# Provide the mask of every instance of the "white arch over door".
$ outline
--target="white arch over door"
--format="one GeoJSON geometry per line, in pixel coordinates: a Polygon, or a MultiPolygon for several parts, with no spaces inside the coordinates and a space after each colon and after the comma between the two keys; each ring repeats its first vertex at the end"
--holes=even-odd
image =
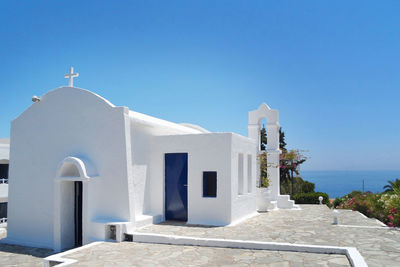
{"type": "Polygon", "coordinates": [[[94,170],[88,163],[76,157],[68,157],[59,163],[54,186],[54,208],[53,241],[53,247],[57,252],[74,246],[75,221],[74,220],[74,199],[75,195],[74,188],[74,182],[78,181],[82,182],[83,189],[82,210],[82,243],[84,244],[88,243],[87,230],[87,202],[88,183],[92,177],[88,175],[88,168],[94,170]]]}

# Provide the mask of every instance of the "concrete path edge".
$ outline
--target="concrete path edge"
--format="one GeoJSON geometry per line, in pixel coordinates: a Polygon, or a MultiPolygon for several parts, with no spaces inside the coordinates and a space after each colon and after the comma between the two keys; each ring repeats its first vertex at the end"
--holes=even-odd
{"type": "MultiPolygon", "coordinates": [[[[283,243],[251,241],[224,239],[200,238],[183,236],[167,235],[160,234],[138,233],[132,233],[132,242],[161,244],[180,245],[210,247],[230,248],[241,249],[265,250],[276,251],[283,251],[300,252],[326,254],[338,254],[346,256],[353,267],[364,267],[368,266],[362,256],[356,248],[352,247],[322,246],[301,244],[283,243]]],[[[66,258],[67,255],[105,242],[93,242],[93,243],[77,248],[53,255],[45,258],[43,262],[43,266],[46,267],[54,266],[54,264],[59,263],[57,266],[67,266],[77,261],[75,260],[66,258]]]]}
{"type": "Polygon", "coordinates": [[[56,266],[58,267],[67,266],[76,262],[77,262],[77,260],[65,258],[64,257],[68,255],[88,248],[105,242],[101,241],[97,241],[77,248],[71,249],[67,251],[55,254],[47,257],[43,259],[43,267],[47,267],[56,266]]]}
{"type": "Polygon", "coordinates": [[[302,252],[326,254],[338,254],[346,256],[353,267],[364,267],[368,266],[359,251],[354,247],[321,246],[301,244],[283,243],[268,242],[222,239],[201,238],[181,236],[142,233],[132,233],[132,241],[136,242],[178,245],[190,245],[194,246],[217,247],[226,248],[249,249],[280,251],[302,252]]]}

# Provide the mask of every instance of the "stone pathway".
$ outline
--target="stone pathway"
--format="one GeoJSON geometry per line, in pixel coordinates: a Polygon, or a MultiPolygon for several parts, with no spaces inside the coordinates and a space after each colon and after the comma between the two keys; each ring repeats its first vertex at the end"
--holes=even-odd
{"type": "Polygon", "coordinates": [[[289,252],[282,252],[255,250],[186,246],[180,246],[124,242],[122,243],[103,243],[65,256],[66,258],[78,260],[78,262],[70,266],[269,266],[274,267],[305,266],[350,266],[350,265],[345,255],[335,255],[289,252]]]}
{"type": "Polygon", "coordinates": [[[356,247],[360,252],[369,266],[400,266],[400,231],[384,227],[374,219],[366,218],[357,212],[340,210],[339,223],[343,225],[350,225],[367,226],[363,228],[353,227],[344,227],[332,225],[332,211],[324,205],[300,205],[302,210],[281,210],[263,213],[239,224],[227,227],[207,227],[191,225],[185,225],[179,222],[167,222],[142,228],[136,231],[141,232],[195,237],[261,241],[336,246],[347,246],[356,247]]]}
{"type": "Polygon", "coordinates": [[[55,253],[51,250],[19,246],[4,244],[0,244],[0,266],[4,267],[13,266],[43,266],[43,258],[44,258],[55,253]]]}

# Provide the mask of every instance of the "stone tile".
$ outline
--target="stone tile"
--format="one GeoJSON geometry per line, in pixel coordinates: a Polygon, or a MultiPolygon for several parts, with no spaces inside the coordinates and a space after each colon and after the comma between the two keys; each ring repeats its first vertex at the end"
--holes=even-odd
{"type": "MultiPolygon", "coordinates": [[[[359,213],[351,211],[340,211],[339,222],[346,225],[373,226],[377,228],[353,228],[336,226],[332,225],[332,211],[325,206],[315,205],[301,205],[302,210],[281,210],[264,213],[236,225],[225,227],[207,227],[196,225],[188,225],[178,222],[167,222],[138,229],[139,232],[155,233],[210,238],[220,238],[307,244],[342,246],[354,246],[358,249],[365,259],[369,266],[399,266],[400,258],[400,231],[392,230],[383,227],[375,220],[363,217],[359,213]]],[[[104,243],[67,256],[79,260],[76,266],[225,266],[302,266],[350,266],[346,256],[338,255],[252,250],[187,246],[178,246],[125,242],[123,243],[104,243]]],[[[43,257],[51,255],[52,251],[0,244],[0,266],[41,266],[43,257]]]]}
{"type": "Polygon", "coordinates": [[[257,250],[237,249],[189,246],[182,246],[155,244],[144,244],[132,242],[125,242],[121,243],[104,243],[90,248],[92,251],[96,250],[102,253],[89,253],[89,249],[67,255],[66,258],[74,259],[79,261],[73,266],[87,266],[94,263],[105,262],[98,255],[103,255],[107,262],[115,263],[118,266],[129,263],[133,266],[147,266],[151,265],[164,266],[258,266],[271,266],[275,267],[284,266],[304,266],[303,261],[308,259],[310,263],[320,262],[324,256],[329,260],[336,260],[342,256],[342,262],[347,262],[346,266],[350,266],[345,256],[339,255],[312,254],[308,253],[266,251],[257,250]],[[314,255],[316,260],[310,259],[309,255],[314,255]],[[162,253],[155,255],[155,251],[162,251],[162,253]]]}
{"type": "Polygon", "coordinates": [[[42,266],[43,258],[53,254],[52,250],[34,248],[4,244],[0,244],[0,266],[42,266]]]}
{"type": "MultiPolygon", "coordinates": [[[[339,222],[343,225],[370,227],[374,228],[343,227],[332,225],[332,210],[323,205],[300,205],[301,210],[280,210],[263,213],[237,225],[225,227],[213,227],[187,226],[183,223],[175,222],[173,225],[167,222],[157,225],[148,226],[138,230],[138,232],[156,233],[165,234],[173,227],[175,235],[179,235],[197,237],[204,237],[249,240],[273,242],[285,242],[299,244],[329,245],[336,246],[352,246],[358,249],[368,263],[376,262],[376,256],[380,255],[384,257],[386,263],[391,262],[396,265],[400,256],[400,231],[389,229],[383,226],[374,219],[367,218],[354,211],[346,210],[340,210],[339,217],[339,222]]],[[[323,266],[327,264],[322,262],[318,264],[323,266]]]]}

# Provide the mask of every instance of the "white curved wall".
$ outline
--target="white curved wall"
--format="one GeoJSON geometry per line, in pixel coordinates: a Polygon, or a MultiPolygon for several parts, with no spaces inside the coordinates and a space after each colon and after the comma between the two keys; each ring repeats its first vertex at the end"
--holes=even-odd
{"type": "Polygon", "coordinates": [[[88,91],[76,88],[64,87],[52,91],[41,97],[41,101],[34,104],[11,123],[11,138],[12,142],[10,154],[11,158],[10,166],[8,238],[9,242],[32,246],[53,248],[53,229],[54,207],[53,203],[55,198],[54,186],[59,164],[65,157],[72,156],[90,161],[97,170],[98,176],[84,183],[84,199],[86,193],[86,212],[88,220],[86,230],[84,244],[91,239],[104,238],[104,227],[98,227],[98,221],[134,221],[134,209],[131,188],[131,157],[130,146],[129,113],[127,108],[114,106],[102,98],[88,91]]]}

